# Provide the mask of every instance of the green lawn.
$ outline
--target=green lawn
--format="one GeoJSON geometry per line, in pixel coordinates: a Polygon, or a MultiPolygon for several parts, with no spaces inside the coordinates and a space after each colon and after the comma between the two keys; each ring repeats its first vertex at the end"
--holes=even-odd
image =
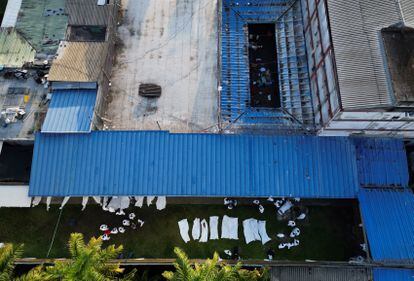
{"type": "MultiPolygon", "coordinates": [[[[265,205],[265,214],[260,214],[255,206],[239,206],[233,210],[228,210],[220,205],[168,205],[164,211],[157,211],[153,204],[151,207],[136,208],[132,209],[138,216],[146,221],[144,227],[136,230],[128,229],[125,234],[112,235],[111,240],[105,244],[123,244],[125,249],[125,255],[132,253],[135,258],[166,258],[173,257],[173,247],[178,246],[184,249],[191,258],[200,258],[211,257],[216,250],[224,257],[224,250],[239,246],[241,257],[245,259],[263,259],[269,246],[275,249],[277,259],[286,260],[303,260],[307,259],[324,260],[346,260],[358,253],[357,249],[360,237],[356,224],[353,220],[353,209],[350,207],[310,206],[308,219],[301,224],[300,246],[290,250],[277,250],[278,241],[275,236],[279,232],[290,233],[285,221],[277,221],[274,207],[270,205],[265,205]],[[217,240],[206,243],[192,242],[185,244],[180,238],[177,222],[184,218],[188,218],[190,223],[194,217],[207,218],[212,215],[224,216],[225,214],[239,218],[239,240],[217,240]],[[241,224],[242,220],[250,217],[267,220],[268,235],[274,239],[263,247],[260,242],[253,242],[248,245],[245,244],[241,224]]],[[[59,214],[58,206],[53,206],[48,213],[43,205],[32,209],[0,209],[0,242],[25,243],[25,257],[46,257],[50,242],[59,214]]],[[[64,208],[50,257],[67,257],[66,243],[70,233],[75,232],[82,232],[87,238],[101,234],[98,227],[103,223],[113,226],[120,226],[123,218],[110,213],[104,212],[96,205],[89,205],[84,212],[80,211],[81,205],[68,205],[64,208]]]]}

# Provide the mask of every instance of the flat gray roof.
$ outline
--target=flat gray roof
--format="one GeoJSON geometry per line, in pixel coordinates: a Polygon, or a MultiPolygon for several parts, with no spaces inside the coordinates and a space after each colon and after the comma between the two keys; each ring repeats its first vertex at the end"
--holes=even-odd
{"type": "Polygon", "coordinates": [[[169,130],[173,132],[198,132],[218,124],[217,71],[217,1],[205,1],[201,0],[187,1],[144,0],[138,1],[122,0],[122,11],[124,15],[123,24],[117,29],[123,46],[118,49],[118,53],[112,73],[111,101],[106,112],[107,125],[109,129],[118,130],[169,130]],[[162,87],[162,96],[154,99],[145,98],[138,95],[138,88],[141,83],[149,83],[156,84],[162,87]]]}

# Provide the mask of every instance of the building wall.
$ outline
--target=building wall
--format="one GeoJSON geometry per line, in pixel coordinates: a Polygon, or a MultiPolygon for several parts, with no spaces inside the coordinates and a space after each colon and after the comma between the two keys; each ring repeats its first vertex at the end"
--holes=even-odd
{"type": "Polygon", "coordinates": [[[377,135],[386,136],[400,136],[406,138],[414,138],[414,114],[410,111],[402,111],[387,112],[347,111],[339,112],[332,121],[322,129],[319,134],[325,136],[347,136],[355,134],[377,135]]]}
{"type": "MultiPolygon", "coordinates": [[[[397,1],[391,0],[382,1],[376,5],[372,1],[364,2],[360,0],[345,1],[319,0],[301,0],[303,12],[310,75],[316,124],[320,125],[319,135],[338,135],[345,136],[356,134],[414,137],[413,115],[409,107],[400,107],[394,102],[393,87],[380,30],[400,21],[403,13],[407,25],[414,16],[414,9],[405,1],[401,1],[400,12],[397,1]]],[[[412,106],[405,102],[403,106],[412,106]]]]}
{"type": "Polygon", "coordinates": [[[329,27],[329,21],[327,11],[327,7],[325,1],[309,0],[301,0],[303,14],[305,39],[308,52],[308,60],[310,80],[312,92],[312,96],[316,125],[326,125],[340,109],[339,97],[339,93],[333,47],[331,41],[329,27]]]}
{"type": "Polygon", "coordinates": [[[98,83],[98,88],[97,99],[95,109],[95,113],[93,121],[93,127],[96,129],[103,129],[103,122],[102,118],[107,108],[108,103],[110,102],[109,97],[111,79],[111,73],[115,55],[115,46],[117,38],[116,35],[117,18],[118,14],[119,2],[120,1],[116,0],[109,5],[112,5],[112,10],[109,14],[107,33],[108,50],[101,74],[98,83]]]}

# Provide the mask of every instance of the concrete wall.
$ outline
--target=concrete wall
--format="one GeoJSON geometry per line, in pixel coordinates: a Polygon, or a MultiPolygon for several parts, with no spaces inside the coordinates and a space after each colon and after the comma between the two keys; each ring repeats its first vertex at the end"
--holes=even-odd
{"type": "Polygon", "coordinates": [[[104,121],[103,121],[102,117],[107,109],[107,106],[110,101],[109,97],[111,78],[112,67],[114,62],[115,52],[115,46],[117,38],[116,35],[116,30],[118,18],[118,14],[120,2],[117,0],[115,0],[112,5],[112,13],[109,14],[110,18],[108,21],[107,34],[108,50],[105,61],[98,83],[98,88],[97,99],[95,108],[95,112],[93,122],[93,127],[100,130],[104,129],[103,126],[104,121]]]}
{"type": "Polygon", "coordinates": [[[320,135],[325,136],[347,136],[355,134],[377,135],[386,136],[398,136],[406,138],[414,138],[414,114],[410,111],[402,111],[389,112],[381,111],[373,112],[366,112],[362,111],[354,112],[340,112],[320,131],[320,135]]]}

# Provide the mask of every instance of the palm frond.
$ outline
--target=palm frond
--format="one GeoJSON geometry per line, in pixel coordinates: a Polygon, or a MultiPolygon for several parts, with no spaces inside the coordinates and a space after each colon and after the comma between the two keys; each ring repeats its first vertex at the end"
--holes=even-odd
{"type": "Polygon", "coordinates": [[[84,250],[86,245],[85,244],[83,234],[79,233],[72,233],[70,236],[70,238],[68,244],[69,251],[72,258],[77,258],[80,253],[84,250]]]}
{"type": "Polygon", "coordinates": [[[6,244],[1,248],[0,249],[0,281],[8,281],[12,279],[13,273],[15,266],[15,260],[22,257],[23,253],[23,244],[16,246],[12,244],[6,244]]]}

